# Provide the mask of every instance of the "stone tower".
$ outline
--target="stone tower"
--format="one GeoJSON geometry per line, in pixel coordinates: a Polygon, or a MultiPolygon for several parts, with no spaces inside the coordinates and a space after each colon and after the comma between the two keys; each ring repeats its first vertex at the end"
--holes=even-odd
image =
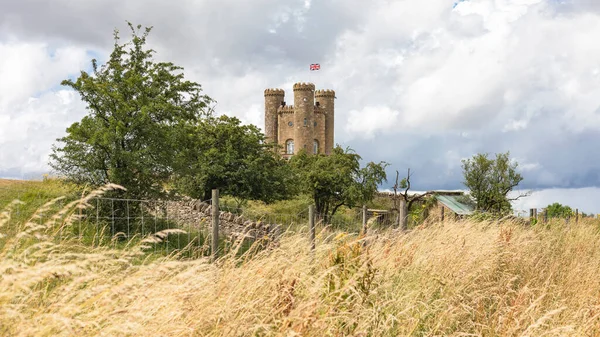
{"type": "Polygon", "coordinates": [[[285,92],[281,89],[266,89],[264,93],[265,99],[265,134],[267,141],[282,146],[281,153],[284,157],[289,158],[303,149],[309,154],[316,153],[330,155],[334,145],[334,106],[335,92],[331,90],[315,90],[315,85],[311,83],[297,83],[293,85],[294,105],[287,105],[285,101],[285,92]]]}
{"type": "Polygon", "coordinates": [[[278,143],[278,133],[277,112],[279,107],[286,104],[284,101],[285,93],[282,89],[267,89],[264,94],[265,98],[265,135],[267,139],[267,142],[278,143]]]}
{"type": "Polygon", "coordinates": [[[322,110],[324,115],[325,120],[323,124],[324,128],[324,144],[325,154],[329,155],[334,146],[334,106],[335,92],[332,90],[318,90],[316,93],[316,101],[319,106],[322,110]]]}

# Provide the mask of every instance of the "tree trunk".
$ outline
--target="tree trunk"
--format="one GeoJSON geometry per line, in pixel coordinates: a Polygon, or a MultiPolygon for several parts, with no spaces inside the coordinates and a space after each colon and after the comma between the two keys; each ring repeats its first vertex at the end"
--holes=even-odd
{"type": "Polygon", "coordinates": [[[405,231],[408,227],[408,206],[406,202],[406,201],[401,199],[400,201],[399,212],[399,223],[401,230],[405,231]]]}

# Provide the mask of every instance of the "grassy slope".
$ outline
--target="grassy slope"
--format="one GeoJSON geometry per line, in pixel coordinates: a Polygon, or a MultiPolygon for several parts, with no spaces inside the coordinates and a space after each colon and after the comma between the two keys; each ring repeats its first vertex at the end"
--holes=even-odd
{"type": "MultiPolygon", "coordinates": [[[[216,266],[206,260],[182,261],[166,258],[141,265],[131,262],[139,257],[140,246],[117,251],[104,247],[86,247],[73,242],[57,242],[48,235],[51,228],[28,229],[18,237],[9,237],[11,244],[0,250],[0,335],[77,336],[120,335],[285,336],[398,336],[465,335],[504,336],[592,336],[600,334],[600,239],[598,223],[583,223],[566,228],[561,223],[548,227],[523,228],[515,224],[463,223],[430,224],[406,234],[390,232],[370,237],[366,246],[343,234],[328,239],[321,233],[315,254],[310,253],[305,234],[291,234],[272,249],[245,260],[224,257],[216,266]],[[10,249],[32,235],[41,240],[26,249],[10,249]]],[[[5,227],[0,219],[0,233],[5,227]]]]}

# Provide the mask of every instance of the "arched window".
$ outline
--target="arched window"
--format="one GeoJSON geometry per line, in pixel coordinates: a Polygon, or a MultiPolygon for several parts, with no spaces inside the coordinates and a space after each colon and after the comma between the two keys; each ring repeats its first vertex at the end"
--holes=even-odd
{"type": "Polygon", "coordinates": [[[313,150],[314,154],[318,154],[319,152],[319,144],[318,140],[315,139],[313,145],[313,150]]]}
{"type": "Polygon", "coordinates": [[[294,141],[291,139],[290,139],[286,141],[286,154],[293,154],[294,152],[294,141]]]}

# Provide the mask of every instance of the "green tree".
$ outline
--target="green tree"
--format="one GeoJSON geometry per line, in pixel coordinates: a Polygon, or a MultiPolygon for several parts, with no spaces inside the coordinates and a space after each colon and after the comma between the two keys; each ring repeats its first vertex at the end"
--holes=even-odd
{"type": "Polygon", "coordinates": [[[469,159],[463,160],[462,165],[464,178],[463,182],[470,192],[475,201],[477,210],[485,212],[499,213],[504,214],[510,212],[512,208],[510,202],[528,194],[521,194],[514,198],[509,198],[508,194],[524,179],[517,171],[518,163],[511,162],[508,151],[507,153],[496,154],[496,158],[492,159],[488,158],[488,154],[478,154],[469,159]]]}
{"type": "Polygon", "coordinates": [[[574,215],[575,214],[572,208],[566,205],[563,205],[559,203],[555,202],[555,203],[548,205],[546,209],[548,218],[566,218],[574,215]]]}
{"type": "Polygon", "coordinates": [[[183,148],[178,158],[180,170],[175,177],[176,185],[182,192],[196,198],[210,199],[213,188],[218,188],[222,194],[233,196],[241,204],[250,199],[268,202],[284,199],[292,193],[290,181],[291,175],[286,161],[264,145],[265,137],[255,125],[242,125],[239,118],[224,116],[210,117],[204,119],[196,125],[186,127],[186,132],[181,132],[183,148]]]}
{"type": "Polygon", "coordinates": [[[377,190],[377,186],[387,179],[385,171],[386,163],[382,162],[377,164],[373,162],[368,163],[361,169],[360,164],[361,157],[349,149],[345,151],[337,145],[330,155],[308,155],[303,149],[290,160],[290,164],[294,170],[299,184],[299,190],[311,195],[315,204],[316,211],[327,223],[341,206],[353,207],[364,204],[372,200],[377,190]]]}
{"type": "Polygon", "coordinates": [[[76,90],[87,105],[88,114],[80,121],[72,124],[67,130],[67,136],[58,139],[64,146],[53,146],[53,152],[50,157],[50,167],[71,181],[98,186],[111,182],[128,188],[126,195],[141,198],[160,196],[163,191],[163,184],[174,170],[172,165],[179,147],[177,133],[189,124],[193,125],[209,114],[205,109],[212,100],[201,93],[200,84],[185,80],[181,68],[169,62],[155,62],[153,58],[154,50],[145,49],[146,40],[151,28],[147,28],[140,34],[141,25],[136,29],[129,23],[132,33],[132,41],[119,45],[119,32],[114,30],[114,48],[106,64],[99,68],[96,60],[92,59],[93,75],[82,71],[76,81],[66,80],[61,84],[76,90]]]}

